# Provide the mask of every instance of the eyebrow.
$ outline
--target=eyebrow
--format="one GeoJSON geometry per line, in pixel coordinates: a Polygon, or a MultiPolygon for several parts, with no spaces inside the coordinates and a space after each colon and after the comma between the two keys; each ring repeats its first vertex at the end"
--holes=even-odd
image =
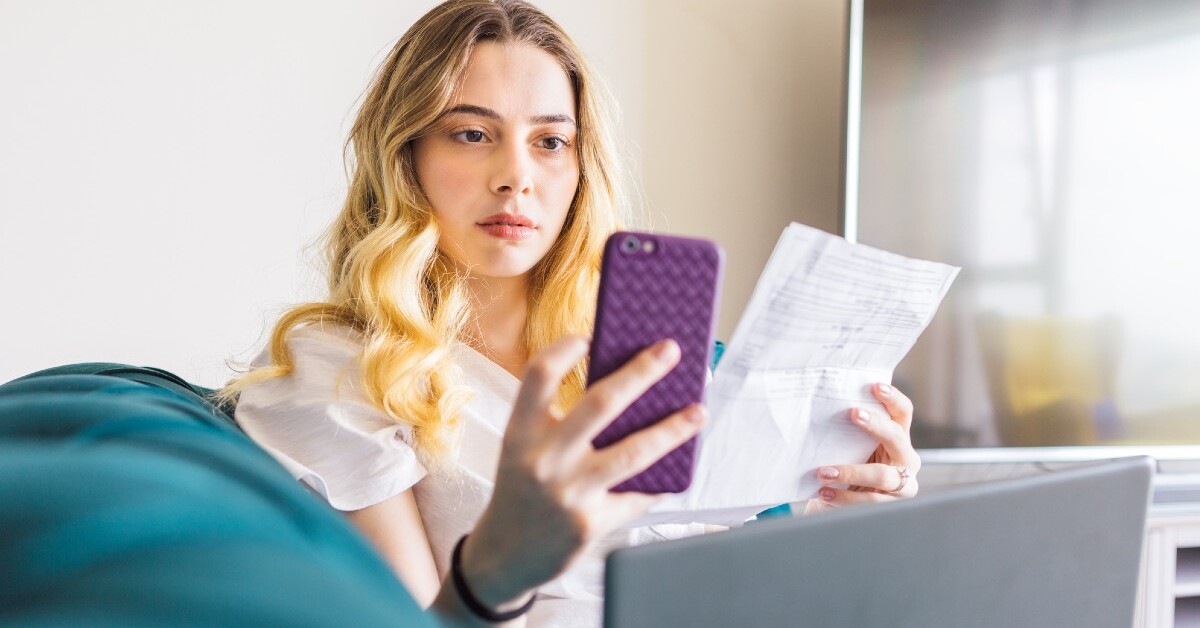
{"type": "MultiPolygon", "coordinates": [[[[492,109],[480,106],[467,104],[460,104],[446,110],[441,117],[444,117],[456,114],[463,114],[474,115],[502,122],[503,118],[499,113],[492,109]]],[[[548,114],[529,118],[529,122],[533,124],[544,124],[565,123],[577,126],[577,124],[571,116],[563,114],[548,114]]]]}

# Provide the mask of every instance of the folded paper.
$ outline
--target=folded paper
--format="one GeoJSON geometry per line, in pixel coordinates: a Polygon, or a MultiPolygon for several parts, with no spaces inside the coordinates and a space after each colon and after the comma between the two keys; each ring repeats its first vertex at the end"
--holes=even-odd
{"type": "Polygon", "coordinates": [[[633,524],[696,521],[729,525],[739,523],[764,508],[811,499],[820,487],[814,471],[820,466],[863,463],[878,444],[849,419],[851,408],[860,407],[882,418],[887,413],[871,392],[871,384],[890,381],[895,368],[931,320],[959,269],[945,264],[902,257],[795,223],[784,230],[707,390],[710,421],[703,435],[693,484],[685,493],[670,496],[633,524]]]}

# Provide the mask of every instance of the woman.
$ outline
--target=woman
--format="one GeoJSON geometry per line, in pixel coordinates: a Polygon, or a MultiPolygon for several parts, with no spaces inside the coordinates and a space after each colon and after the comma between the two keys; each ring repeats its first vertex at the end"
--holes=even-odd
{"type": "MultiPolygon", "coordinates": [[[[590,438],[673,366],[680,352],[672,341],[661,341],[585,393],[585,355],[604,239],[626,221],[601,93],[577,48],[555,23],[532,6],[513,0],[452,0],[428,12],[398,41],[373,81],[352,130],[353,175],[346,203],[328,235],[329,291],[327,301],[299,306],[283,316],[256,368],[222,392],[240,396],[236,417],[243,428],[300,479],[348,516],[372,540],[419,602],[466,621],[500,619],[527,610],[535,588],[542,594],[527,619],[530,625],[594,625],[599,615],[598,586],[604,548],[629,541],[628,534],[610,532],[649,508],[655,497],[607,491],[697,433],[704,419],[702,407],[690,407],[606,450],[592,451],[590,438]]],[[[829,483],[852,484],[860,491],[822,490],[826,505],[891,498],[917,490],[897,469],[920,465],[907,436],[912,406],[895,391],[880,397],[895,419],[863,424],[882,443],[871,464],[822,470],[829,483]]]]}

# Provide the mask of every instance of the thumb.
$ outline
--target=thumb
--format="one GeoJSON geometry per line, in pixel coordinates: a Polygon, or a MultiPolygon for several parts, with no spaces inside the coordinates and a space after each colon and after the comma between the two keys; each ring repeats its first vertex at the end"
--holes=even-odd
{"type": "Polygon", "coordinates": [[[523,381],[517,396],[507,430],[521,434],[537,426],[542,418],[549,414],[551,405],[555,400],[563,378],[586,354],[588,347],[586,339],[577,335],[569,335],[555,342],[531,357],[525,368],[523,381]]]}

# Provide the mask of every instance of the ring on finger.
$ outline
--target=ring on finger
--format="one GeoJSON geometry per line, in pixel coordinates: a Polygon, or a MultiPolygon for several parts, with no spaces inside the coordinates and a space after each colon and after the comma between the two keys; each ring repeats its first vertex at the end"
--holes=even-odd
{"type": "Polygon", "coordinates": [[[889,492],[891,494],[897,494],[904,490],[909,480],[910,475],[906,467],[902,466],[892,466],[897,472],[899,476],[899,483],[897,487],[889,492]]]}

